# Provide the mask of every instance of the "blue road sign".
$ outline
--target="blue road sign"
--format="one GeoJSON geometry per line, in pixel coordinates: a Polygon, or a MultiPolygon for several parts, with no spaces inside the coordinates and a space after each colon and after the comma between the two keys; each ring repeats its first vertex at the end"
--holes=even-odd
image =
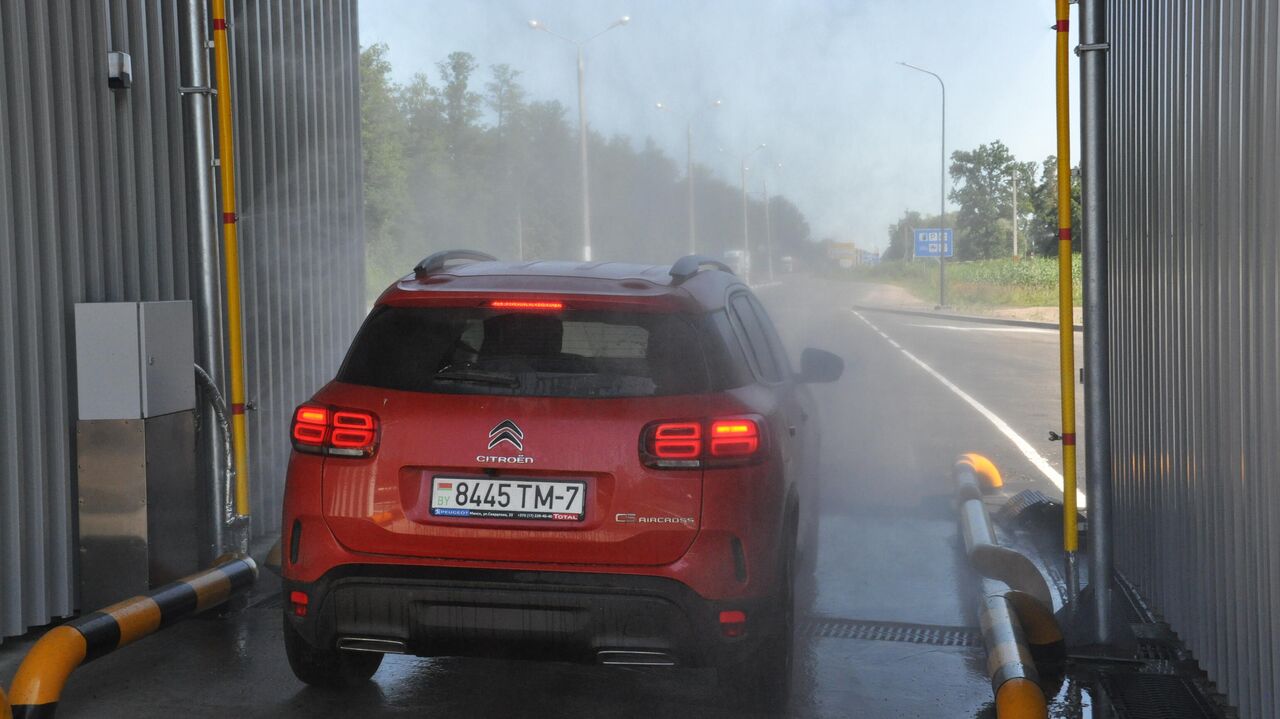
{"type": "Polygon", "coordinates": [[[953,240],[953,231],[949,229],[914,229],[914,257],[952,257],[954,253],[953,240]]]}

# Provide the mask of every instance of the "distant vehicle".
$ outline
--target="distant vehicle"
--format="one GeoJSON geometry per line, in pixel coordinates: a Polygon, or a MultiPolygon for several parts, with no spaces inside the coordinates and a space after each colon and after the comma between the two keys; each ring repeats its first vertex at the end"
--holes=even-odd
{"type": "Polygon", "coordinates": [[[724,252],[724,262],[732,273],[741,277],[747,277],[750,272],[750,254],[744,250],[738,249],[731,249],[724,252]]]}
{"type": "Polygon", "coordinates": [[[780,271],[784,273],[790,273],[794,272],[794,261],[792,256],[787,255],[780,258],[780,271]]]}
{"type": "Polygon", "coordinates": [[[371,678],[386,653],[523,657],[619,665],[715,667],[728,694],[754,708],[782,706],[791,676],[795,576],[812,570],[817,545],[819,428],[808,383],[835,381],[844,362],[832,353],[806,348],[794,374],[768,315],[747,287],[718,261],[691,255],[668,267],[564,262],[504,263],[479,253],[454,251],[434,254],[384,292],[355,338],[337,377],[294,412],[282,539],[285,649],[293,672],[309,685],[351,686],[371,678]]]}

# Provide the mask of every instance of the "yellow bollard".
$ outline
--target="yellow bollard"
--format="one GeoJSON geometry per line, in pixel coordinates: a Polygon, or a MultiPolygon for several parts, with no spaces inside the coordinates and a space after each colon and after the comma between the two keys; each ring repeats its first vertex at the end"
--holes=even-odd
{"type": "Polygon", "coordinates": [[[1003,487],[1002,477],[998,469],[991,460],[982,455],[975,453],[965,453],[956,461],[967,463],[982,482],[984,491],[993,491],[1003,487]]]}

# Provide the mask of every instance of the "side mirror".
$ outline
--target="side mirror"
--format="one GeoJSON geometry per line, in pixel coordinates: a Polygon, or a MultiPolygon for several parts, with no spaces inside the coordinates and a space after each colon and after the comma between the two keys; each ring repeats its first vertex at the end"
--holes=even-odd
{"type": "Polygon", "coordinates": [[[842,375],[845,367],[844,361],[840,356],[824,350],[813,348],[805,348],[801,355],[799,381],[806,383],[825,383],[837,381],[842,375]]]}

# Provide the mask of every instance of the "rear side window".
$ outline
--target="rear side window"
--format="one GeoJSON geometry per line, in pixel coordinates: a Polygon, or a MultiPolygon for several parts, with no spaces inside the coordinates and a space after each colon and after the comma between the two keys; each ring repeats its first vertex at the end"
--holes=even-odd
{"type": "Polygon", "coordinates": [[[753,365],[766,382],[779,382],[783,379],[782,371],[770,346],[766,331],[750,302],[749,296],[743,293],[734,296],[731,301],[731,311],[745,335],[748,354],[753,365]]]}
{"type": "Polygon", "coordinates": [[[482,308],[384,307],[376,308],[358,334],[337,377],[338,381],[397,390],[441,393],[557,397],[631,397],[704,393],[716,389],[707,369],[702,319],[678,314],[565,310],[557,313],[500,311],[482,308]]]}

